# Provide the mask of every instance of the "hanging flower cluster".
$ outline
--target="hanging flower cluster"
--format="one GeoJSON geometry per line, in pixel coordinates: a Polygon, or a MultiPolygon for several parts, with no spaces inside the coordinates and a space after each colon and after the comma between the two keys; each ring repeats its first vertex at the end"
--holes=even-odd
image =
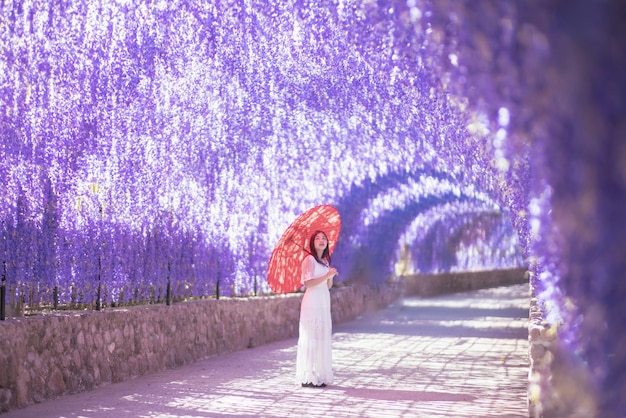
{"type": "Polygon", "coordinates": [[[321,202],[337,204],[345,224],[336,257],[345,279],[361,277],[366,270],[367,280],[382,281],[391,273],[401,247],[411,247],[414,271],[426,272],[518,266],[523,264],[525,235],[515,208],[524,205],[525,189],[511,202],[509,174],[525,176],[524,154],[511,163],[503,156],[506,133],[499,130],[493,143],[493,121],[470,112],[463,97],[451,94],[441,61],[442,39],[429,22],[429,9],[417,2],[394,9],[356,2],[337,6],[270,1],[249,5],[198,1],[84,0],[57,3],[40,0],[6,1],[0,10],[0,81],[2,108],[1,188],[2,252],[10,285],[30,303],[116,303],[164,299],[169,290],[175,298],[268,291],[264,274],[271,249],[286,226],[302,211],[321,202]]]}

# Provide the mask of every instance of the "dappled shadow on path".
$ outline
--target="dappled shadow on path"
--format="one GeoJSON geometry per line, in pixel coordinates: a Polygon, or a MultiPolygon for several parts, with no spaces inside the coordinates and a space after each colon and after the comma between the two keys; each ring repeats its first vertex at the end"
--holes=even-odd
{"type": "Polygon", "coordinates": [[[336,390],[343,391],[344,395],[353,398],[361,398],[370,400],[389,401],[411,401],[432,402],[436,401],[449,402],[466,402],[476,400],[475,396],[442,392],[417,391],[413,390],[398,390],[391,388],[385,389],[354,388],[338,386],[334,386],[328,390],[336,390]]]}
{"type": "Polygon", "coordinates": [[[385,416],[463,417],[505,417],[528,416],[527,404],[528,342],[527,328],[529,295],[527,284],[431,298],[407,297],[386,309],[366,315],[361,319],[337,327],[335,335],[335,364],[341,365],[336,375],[341,379],[341,386],[379,390],[392,390],[409,398],[398,400],[407,404],[406,412],[391,413],[394,407],[381,398],[369,405],[368,411],[376,410],[385,416]],[[450,398],[436,398],[439,393],[446,393],[450,398]]]}
{"type": "Polygon", "coordinates": [[[294,385],[296,340],[292,339],[213,358],[177,369],[151,375],[50,401],[6,414],[6,418],[29,417],[214,417],[227,416],[250,417],[443,417],[528,417],[526,396],[528,367],[527,354],[528,346],[526,329],[528,297],[527,286],[514,286],[429,299],[406,298],[383,310],[366,315],[358,320],[336,326],[333,341],[335,383],[325,389],[305,388],[294,385]]]}

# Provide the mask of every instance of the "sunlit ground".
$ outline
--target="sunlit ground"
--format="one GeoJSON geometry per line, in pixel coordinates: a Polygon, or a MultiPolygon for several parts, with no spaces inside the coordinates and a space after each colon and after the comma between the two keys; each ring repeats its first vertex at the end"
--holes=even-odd
{"type": "Polygon", "coordinates": [[[325,389],[303,388],[294,385],[296,339],[292,339],[206,360],[178,369],[106,386],[90,392],[69,396],[9,413],[5,417],[48,416],[71,417],[207,417],[220,416],[281,417],[306,416],[364,417],[528,417],[526,397],[528,366],[527,349],[528,285],[520,285],[427,299],[407,298],[388,308],[336,327],[333,342],[335,384],[325,389]]]}

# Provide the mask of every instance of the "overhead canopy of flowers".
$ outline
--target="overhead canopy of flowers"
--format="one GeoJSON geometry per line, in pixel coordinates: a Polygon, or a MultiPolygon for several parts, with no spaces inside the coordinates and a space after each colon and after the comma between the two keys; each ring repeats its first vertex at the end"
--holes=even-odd
{"type": "MultiPolygon", "coordinates": [[[[610,278],[620,271],[614,253],[604,249],[619,248],[619,207],[623,208],[625,178],[613,159],[620,154],[613,128],[623,111],[623,85],[610,62],[622,47],[601,48],[605,31],[624,31],[616,23],[616,1],[592,11],[580,0],[564,6],[526,2],[333,1],[75,0],[5,0],[0,6],[0,212],[1,253],[11,291],[24,293],[28,303],[52,301],[90,303],[97,297],[113,303],[161,296],[168,280],[175,296],[211,296],[219,282],[224,293],[241,294],[268,289],[263,277],[271,249],[288,223],[309,207],[326,202],[339,207],[344,228],[334,257],[344,280],[382,281],[399,273],[527,267],[534,273],[531,281],[551,323],[569,322],[571,342],[577,340],[587,306],[608,323],[624,287],[616,288],[610,278]],[[581,118],[572,105],[590,98],[589,117],[581,118]],[[588,272],[597,276],[595,288],[584,285],[588,272]],[[597,258],[580,263],[590,247],[597,258]],[[613,89],[604,90],[603,81],[612,79],[613,89]],[[579,24],[593,29],[576,32],[579,24]],[[607,65],[593,67],[594,58],[607,65]]],[[[582,342],[578,347],[600,363],[603,351],[582,342]]],[[[612,341],[607,335],[591,333],[602,341],[612,341]]]]}
{"type": "Polygon", "coordinates": [[[269,253],[284,227],[306,208],[324,202],[339,206],[346,226],[337,258],[346,278],[383,280],[394,271],[400,248],[409,248],[412,262],[407,271],[428,272],[509,267],[524,265],[525,215],[505,199],[513,180],[529,176],[525,151],[508,156],[507,131],[509,110],[503,107],[498,121],[469,108],[467,99],[450,91],[440,51],[446,44],[429,22],[427,5],[382,8],[366,3],[341,6],[264,2],[253,5],[180,1],[162,2],[75,1],[62,5],[35,0],[5,5],[2,37],[3,135],[3,214],[9,275],[18,282],[35,282],[44,288],[59,285],[65,298],[73,285],[83,289],[80,298],[90,301],[96,281],[107,283],[108,298],[132,297],[134,287],[147,291],[167,277],[179,282],[174,291],[209,295],[219,275],[226,290],[241,293],[264,284],[263,276],[269,253]],[[30,257],[38,259],[34,265],[18,261],[30,257]]]}

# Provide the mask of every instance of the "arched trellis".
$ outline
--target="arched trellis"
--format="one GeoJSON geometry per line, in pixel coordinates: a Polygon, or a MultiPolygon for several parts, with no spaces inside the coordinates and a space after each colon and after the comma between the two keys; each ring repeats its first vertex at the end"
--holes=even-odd
{"type": "MultiPolygon", "coordinates": [[[[413,220],[422,213],[432,211],[451,203],[456,204],[472,202],[477,205],[472,215],[459,216],[451,211],[446,218],[458,218],[457,222],[452,219],[446,219],[446,223],[451,225],[439,241],[425,240],[421,243],[416,243],[416,249],[425,244],[439,246],[428,250],[437,253],[437,265],[428,267],[444,271],[454,267],[456,262],[456,251],[461,231],[476,224],[477,219],[484,219],[487,214],[491,215],[492,222],[501,222],[502,214],[493,201],[479,199],[476,195],[469,196],[462,192],[433,193],[429,192],[417,193],[397,207],[386,210],[377,217],[372,224],[366,225],[360,221],[362,213],[369,203],[383,192],[398,187],[400,174],[393,174],[388,178],[377,182],[375,187],[366,185],[356,191],[359,197],[355,200],[363,203],[365,207],[350,206],[342,216],[351,216],[343,225],[342,236],[334,255],[338,267],[347,277],[375,282],[384,280],[391,271],[399,240],[413,220]],[[442,249],[451,245],[454,249],[442,249]],[[394,182],[386,182],[390,177],[394,182]]],[[[419,178],[425,173],[405,173],[403,180],[419,178]]],[[[433,178],[448,182],[449,177],[444,175],[433,178]]],[[[510,227],[507,233],[516,234],[510,227]]],[[[345,208],[339,203],[338,208],[345,208]]]]}
{"type": "Polygon", "coordinates": [[[399,184],[405,184],[409,179],[418,180],[422,177],[427,177],[439,180],[443,180],[454,181],[453,177],[445,173],[443,173],[431,168],[423,168],[412,171],[393,171],[374,179],[367,178],[360,184],[352,184],[350,188],[335,204],[342,216],[343,221],[342,226],[343,231],[349,235],[357,228],[359,227],[358,223],[363,209],[367,207],[370,201],[380,194],[392,189],[397,188],[399,184]]]}
{"type": "Polygon", "coordinates": [[[343,278],[383,281],[392,271],[400,239],[415,219],[424,213],[434,218],[433,213],[444,214],[444,223],[449,226],[445,230],[432,225],[423,226],[432,232],[430,238],[424,237],[410,244],[415,260],[424,260],[424,253],[435,252],[438,256],[437,261],[430,264],[426,270],[447,271],[456,267],[456,252],[462,231],[477,225],[478,219],[491,219],[490,223],[503,223],[507,226],[499,232],[515,237],[516,232],[509,223],[502,220],[503,214],[498,204],[477,188],[461,187],[461,182],[453,176],[430,168],[390,172],[373,179],[367,179],[358,185],[354,185],[336,204],[342,215],[342,235],[334,255],[335,262],[342,272],[343,278]],[[375,208],[377,200],[402,189],[404,197],[387,199],[385,208],[375,208]],[[472,204],[472,210],[465,214],[445,208],[451,205],[472,204]],[[440,239],[436,242],[432,242],[435,235],[440,239]],[[365,212],[373,212],[366,218],[365,212]],[[424,248],[434,246],[439,248],[424,248]]]}
{"type": "MultiPolygon", "coordinates": [[[[427,273],[454,270],[471,270],[477,266],[482,269],[523,266],[524,261],[517,237],[508,218],[499,210],[482,210],[462,213],[436,220],[433,224],[428,227],[424,236],[410,247],[411,258],[417,271],[427,273]],[[467,254],[472,246],[480,247],[482,252],[478,254],[467,254]],[[463,264],[458,258],[459,254],[466,256],[463,264]]],[[[434,207],[431,211],[438,209],[434,207]]]]}

